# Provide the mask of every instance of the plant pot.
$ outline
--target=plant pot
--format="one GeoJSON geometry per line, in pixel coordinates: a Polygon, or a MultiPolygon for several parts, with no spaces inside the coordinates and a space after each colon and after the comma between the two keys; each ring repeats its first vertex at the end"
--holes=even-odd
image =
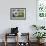
{"type": "Polygon", "coordinates": [[[43,43],[45,39],[37,39],[37,43],[41,44],[42,43],[43,43]]]}
{"type": "Polygon", "coordinates": [[[37,43],[40,43],[40,39],[37,39],[37,43]]]}

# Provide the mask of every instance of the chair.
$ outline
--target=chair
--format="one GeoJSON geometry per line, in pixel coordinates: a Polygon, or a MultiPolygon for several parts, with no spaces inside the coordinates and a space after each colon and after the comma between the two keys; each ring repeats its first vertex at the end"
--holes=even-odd
{"type": "Polygon", "coordinates": [[[30,46],[29,37],[29,33],[21,33],[22,41],[24,39],[28,39],[25,41],[23,41],[19,43],[19,46],[30,46]]]}
{"type": "Polygon", "coordinates": [[[7,38],[9,38],[13,36],[17,36],[17,39],[14,40],[17,40],[16,45],[17,46],[18,46],[18,27],[14,28],[11,28],[11,33],[5,33],[5,46],[7,46],[8,42],[7,43],[7,38]]]}

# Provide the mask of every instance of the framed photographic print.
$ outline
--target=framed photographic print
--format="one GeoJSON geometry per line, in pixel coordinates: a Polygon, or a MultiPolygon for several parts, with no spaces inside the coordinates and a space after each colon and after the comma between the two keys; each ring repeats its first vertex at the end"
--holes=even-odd
{"type": "Polygon", "coordinates": [[[26,8],[10,8],[10,19],[13,20],[25,20],[26,18],[26,8]]]}

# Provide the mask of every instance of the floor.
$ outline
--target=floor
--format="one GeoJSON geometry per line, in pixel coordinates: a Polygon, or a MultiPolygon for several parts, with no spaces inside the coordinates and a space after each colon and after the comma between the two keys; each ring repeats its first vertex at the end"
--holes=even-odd
{"type": "MultiPolygon", "coordinates": [[[[8,45],[6,46],[15,46],[15,43],[8,43],[8,45]]],[[[32,45],[29,46],[37,46],[37,43],[31,42],[33,43],[29,43],[32,45]]],[[[4,45],[3,41],[2,44],[0,41],[0,46],[4,46],[4,45]]],[[[45,44],[40,46],[46,46],[46,43],[43,43],[45,44]]],[[[24,46],[26,45],[22,45],[20,46],[24,46]]]]}

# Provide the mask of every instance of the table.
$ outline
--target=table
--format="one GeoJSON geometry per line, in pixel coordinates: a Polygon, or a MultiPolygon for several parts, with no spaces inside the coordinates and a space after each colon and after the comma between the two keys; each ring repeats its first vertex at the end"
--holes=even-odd
{"type": "Polygon", "coordinates": [[[18,33],[13,34],[9,33],[6,33],[5,36],[5,46],[7,46],[8,42],[7,41],[8,36],[7,38],[8,35],[9,37],[12,36],[17,36],[17,41],[15,46],[18,46],[18,33]]]}

